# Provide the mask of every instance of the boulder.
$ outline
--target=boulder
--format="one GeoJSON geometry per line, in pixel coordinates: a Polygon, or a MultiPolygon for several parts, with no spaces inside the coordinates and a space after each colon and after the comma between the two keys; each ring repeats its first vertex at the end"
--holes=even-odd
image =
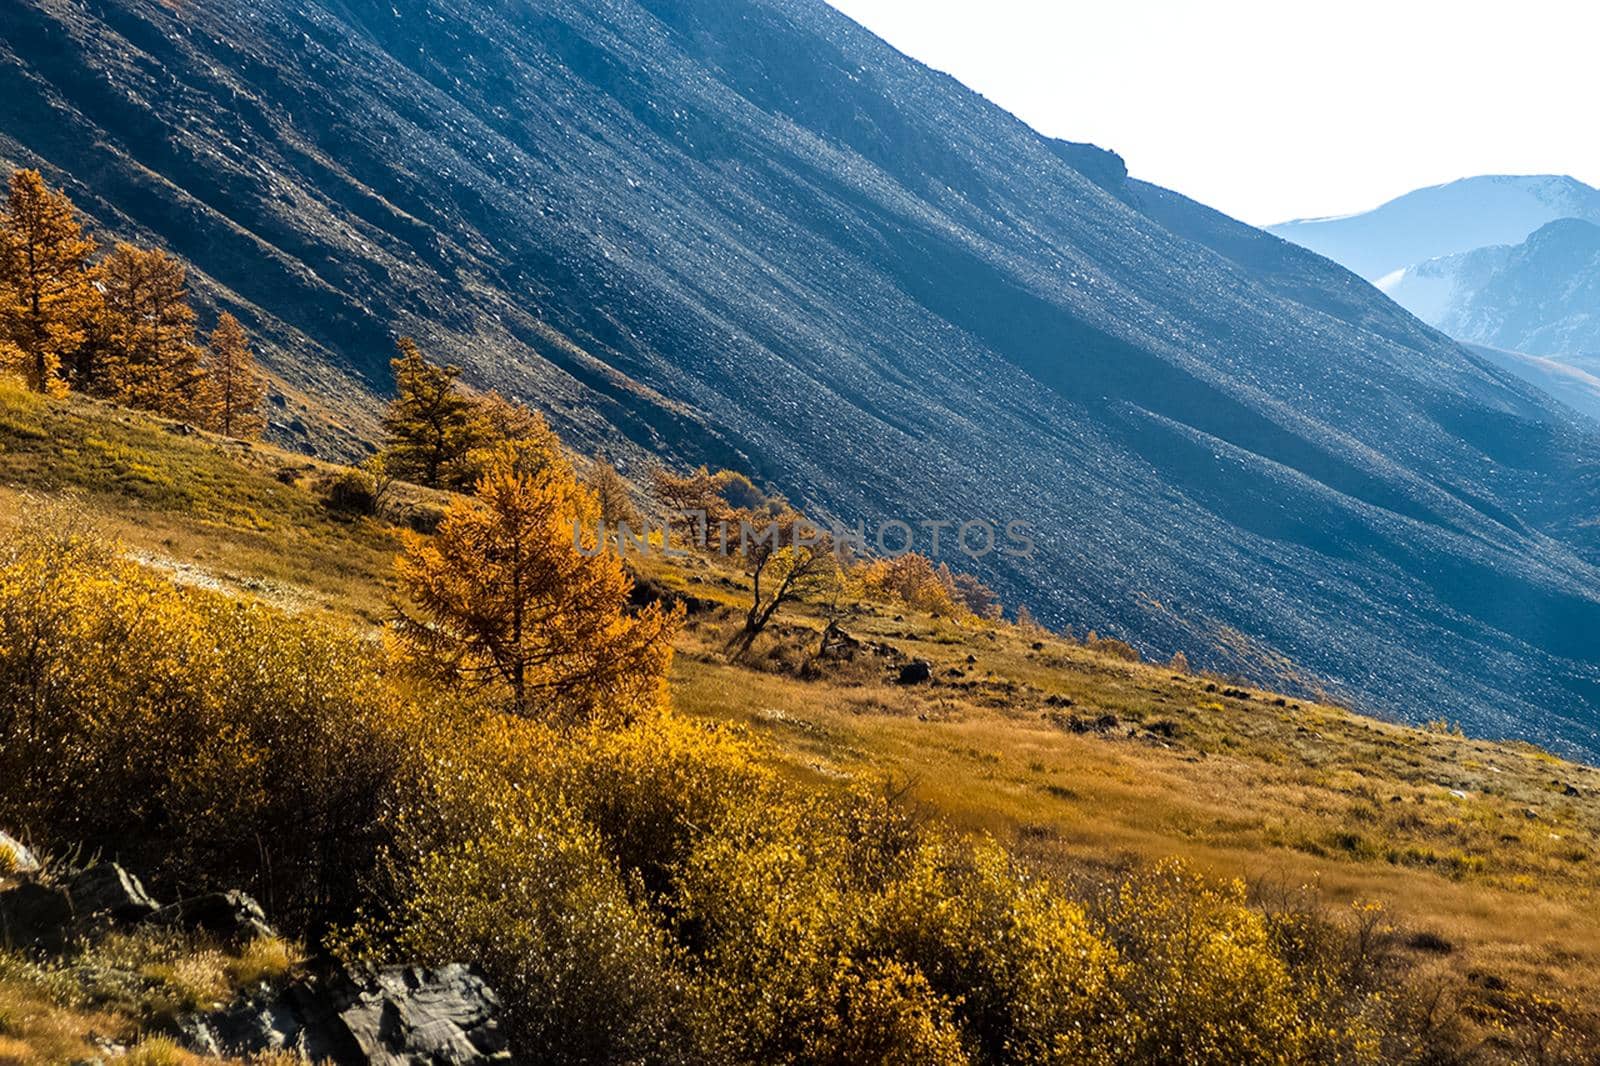
{"type": "Polygon", "coordinates": [[[139,923],[160,909],[135,876],[114,863],[100,863],[53,881],[28,880],[0,894],[0,942],[14,949],[58,953],[74,939],[93,936],[109,927],[139,923]]]}
{"type": "Polygon", "coordinates": [[[499,999],[477,973],[462,965],[449,965],[435,968],[395,967],[363,972],[334,970],[302,979],[274,993],[256,996],[214,1013],[189,1018],[179,1026],[187,1043],[200,1054],[244,1056],[268,1052],[287,1052],[310,1062],[327,1062],[339,1066],[482,1066],[512,1062],[498,1019],[499,999]]]}
{"type": "Polygon", "coordinates": [[[31,881],[26,882],[0,893],[0,946],[17,951],[55,953],[63,950],[73,933],[74,913],[70,898],[63,887],[31,881]]]}
{"type": "Polygon", "coordinates": [[[915,659],[901,667],[898,675],[897,682],[902,685],[909,685],[925,683],[931,679],[932,675],[931,663],[922,659],[915,659]]]}
{"type": "Polygon", "coordinates": [[[148,918],[162,908],[146,891],[137,877],[116,863],[98,863],[63,879],[62,885],[70,896],[74,910],[80,920],[103,918],[118,924],[133,924],[148,918]]]}
{"type": "Polygon", "coordinates": [[[37,871],[40,864],[31,851],[18,840],[0,829],[0,877],[9,874],[29,874],[37,871]]]}
{"type": "Polygon", "coordinates": [[[250,896],[236,889],[197,896],[163,908],[149,917],[152,922],[208,933],[229,944],[238,945],[260,938],[271,938],[277,935],[259,904],[250,896]]]}

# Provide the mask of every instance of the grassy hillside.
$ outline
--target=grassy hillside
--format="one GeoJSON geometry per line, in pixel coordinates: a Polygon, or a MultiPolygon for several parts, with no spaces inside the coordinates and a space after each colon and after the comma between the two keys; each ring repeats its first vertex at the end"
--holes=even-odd
{"type": "MultiPolygon", "coordinates": [[[[826,789],[841,781],[889,779],[911,803],[965,828],[991,834],[1052,874],[1087,886],[1174,855],[1215,876],[1245,878],[1261,896],[1310,894],[1332,912],[1376,900],[1424,980],[1438,980],[1461,1011],[1481,1021],[1515,990],[1585,989],[1600,976],[1600,773],[1525,745],[1478,741],[1440,727],[1420,731],[1121,656],[1117,651],[1003,624],[954,624],[884,603],[853,603],[841,623],[862,645],[854,660],[803,672],[825,622],[821,604],[789,611],[747,665],[730,665],[719,652],[745,591],[742,576],[707,562],[636,561],[642,578],[689,598],[694,609],[680,638],[670,697],[677,710],[735,726],[787,777],[826,789]],[[931,683],[895,684],[896,663],[914,656],[933,664],[931,683]]],[[[263,446],[228,442],[79,398],[45,399],[0,384],[0,524],[15,526],[40,498],[74,493],[137,561],[188,582],[368,630],[386,617],[386,581],[400,531],[388,522],[341,513],[324,500],[336,470],[263,446]]],[[[69,1005],[49,1006],[53,1036],[105,1024],[69,1005]]],[[[0,969],[0,996],[33,1003],[47,985],[0,969]]],[[[408,489],[400,506],[413,513],[438,505],[427,493],[408,489]]],[[[1571,1025],[1589,1026],[1588,1006],[1574,997],[1563,1008],[1571,1025]]]]}

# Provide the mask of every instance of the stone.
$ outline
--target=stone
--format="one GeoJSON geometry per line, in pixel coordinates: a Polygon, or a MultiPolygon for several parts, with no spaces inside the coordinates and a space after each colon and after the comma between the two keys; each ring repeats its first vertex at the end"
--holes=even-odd
{"type": "Polygon", "coordinates": [[[21,884],[0,893],[0,946],[16,951],[54,953],[62,951],[72,934],[74,915],[71,900],[64,888],[26,880],[21,884]]]}
{"type": "Polygon", "coordinates": [[[100,863],[57,880],[43,881],[32,878],[0,894],[0,941],[13,949],[59,954],[75,939],[93,936],[112,926],[137,924],[161,909],[134,875],[115,863],[100,863]]]}
{"type": "Polygon", "coordinates": [[[500,1000],[476,972],[459,964],[434,968],[394,967],[362,972],[335,970],[302,979],[274,993],[255,996],[211,1014],[187,1018],[178,1028],[194,1051],[210,1055],[241,1055],[287,1051],[306,1060],[344,1066],[487,1066],[512,1062],[499,1021],[500,1000]]]}
{"type": "Polygon", "coordinates": [[[149,917],[161,909],[160,905],[150,897],[137,877],[116,863],[98,863],[63,879],[62,885],[71,899],[74,911],[80,920],[102,917],[120,924],[134,924],[149,917]]]}
{"type": "Polygon", "coordinates": [[[897,682],[902,685],[909,685],[925,683],[931,679],[932,675],[931,663],[922,659],[915,659],[901,667],[898,675],[897,682]]]}
{"type": "Polygon", "coordinates": [[[152,922],[204,932],[233,945],[240,945],[255,939],[276,937],[278,932],[270,925],[262,908],[251,896],[236,890],[203,894],[168,906],[150,916],[152,922]]]}

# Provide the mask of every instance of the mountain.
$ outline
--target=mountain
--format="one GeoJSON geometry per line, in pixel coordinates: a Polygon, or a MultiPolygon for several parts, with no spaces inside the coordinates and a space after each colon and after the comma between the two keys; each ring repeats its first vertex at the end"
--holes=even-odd
{"type": "Polygon", "coordinates": [[[1470,350],[1487,360],[1559,399],[1575,410],[1600,422],[1600,360],[1590,361],[1589,368],[1554,359],[1476,344],[1469,344],[1470,350]]]}
{"type": "Polygon", "coordinates": [[[1566,217],[1600,222],[1600,191],[1567,176],[1541,175],[1526,176],[1492,175],[1472,177],[1407,193],[1372,210],[1347,216],[1296,220],[1268,227],[1268,231],[1334,260],[1371,281],[1380,283],[1390,274],[1430,260],[1493,245],[1516,245],[1544,224],[1566,217]]]}
{"type": "Polygon", "coordinates": [[[1489,247],[1431,261],[1406,271],[1389,295],[1421,317],[1459,339],[1558,358],[1600,356],[1600,225],[1572,218],[1547,223],[1518,245],[1489,247]]]}
{"type": "Polygon", "coordinates": [[[1472,729],[1599,755],[1600,439],[1580,417],[1413,319],[1357,277],[1311,253],[1127,175],[1114,154],[1044,137],[959,84],[904,57],[819,0],[311,0],[173,4],[144,0],[13,0],[0,10],[0,157],[44,168],[113,232],[161,242],[196,265],[200,293],[256,330],[286,394],[277,436],[322,448],[354,447],[385,389],[394,332],[462,365],[470,381],[528,397],[576,447],[604,447],[635,473],[650,459],[738,466],[815,513],[845,521],[1027,521],[1038,547],[1031,561],[991,554],[969,566],[1049,623],[1094,627],[1154,653],[1331,694],[1405,719],[1457,718],[1472,729]]]}

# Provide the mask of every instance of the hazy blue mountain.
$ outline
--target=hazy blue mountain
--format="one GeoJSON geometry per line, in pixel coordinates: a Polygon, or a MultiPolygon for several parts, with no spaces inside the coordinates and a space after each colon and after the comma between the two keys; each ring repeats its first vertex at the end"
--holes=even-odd
{"type": "Polygon", "coordinates": [[[168,5],[151,0],[11,0],[0,8],[0,156],[46,167],[110,226],[159,238],[196,264],[209,297],[232,308],[271,342],[269,361],[296,386],[367,411],[384,390],[392,332],[410,331],[477,381],[528,396],[579,446],[608,442],[634,468],[650,456],[739,465],[817,512],[843,519],[1028,520],[1039,544],[1032,563],[988,557],[978,569],[1046,620],[1123,635],[1149,653],[1310,685],[1413,720],[1449,715],[1475,728],[1600,754],[1599,442],[1588,422],[1408,315],[1359,278],[1314,254],[1127,176],[1113,154],[1043,137],[952,80],[907,59],[819,0],[286,0],[168,5]]]}
{"type": "MultiPolygon", "coordinates": [[[[1459,339],[1558,358],[1600,356],[1600,226],[1575,218],[1549,223],[1515,246],[1496,246],[1423,264],[1417,271],[1419,279],[1426,274],[1437,287],[1438,301],[1417,314],[1459,339]]],[[[1391,294],[1404,305],[1417,290],[1402,283],[1400,290],[1391,294]]]]}
{"type": "Polygon", "coordinates": [[[1374,282],[1381,283],[1393,273],[1433,259],[1487,246],[1518,244],[1542,225],[1561,218],[1577,218],[1600,222],[1600,191],[1567,176],[1543,175],[1522,176],[1494,175],[1468,178],[1407,193],[1372,210],[1347,216],[1296,220],[1268,227],[1269,231],[1326,256],[1374,282]]]}

